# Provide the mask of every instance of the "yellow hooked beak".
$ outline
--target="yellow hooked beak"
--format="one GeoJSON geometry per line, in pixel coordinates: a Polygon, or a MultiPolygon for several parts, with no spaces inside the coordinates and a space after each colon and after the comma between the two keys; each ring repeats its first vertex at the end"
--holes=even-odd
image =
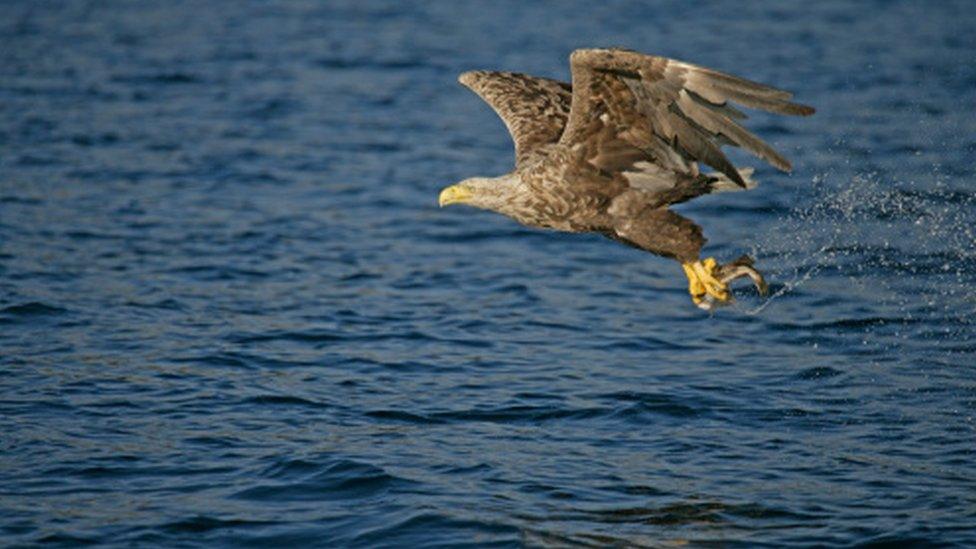
{"type": "Polygon", "coordinates": [[[439,206],[443,207],[450,204],[467,202],[473,195],[469,189],[460,185],[452,185],[442,190],[439,196],[439,206]]]}

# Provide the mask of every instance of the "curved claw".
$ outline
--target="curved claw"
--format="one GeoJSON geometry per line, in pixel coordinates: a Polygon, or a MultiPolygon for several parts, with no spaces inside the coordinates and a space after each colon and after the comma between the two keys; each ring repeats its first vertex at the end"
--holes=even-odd
{"type": "Polygon", "coordinates": [[[760,296],[765,296],[768,292],[768,286],[762,274],[753,267],[753,260],[748,256],[744,255],[734,261],[721,266],[717,269],[716,274],[717,278],[726,284],[736,279],[747,276],[751,279],[757,290],[760,296]]]}
{"type": "Polygon", "coordinates": [[[693,301],[698,306],[709,311],[715,302],[723,303],[729,302],[732,298],[727,283],[716,276],[718,266],[715,258],[708,258],[704,260],[685,263],[682,266],[689,281],[689,292],[693,301]]]}
{"type": "Polygon", "coordinates": [[[763,276],[753,266],[753,260],[745,255],[732,262],[722,265],[718,265],[714,258],[708,258],[702,261],[689,262],[682,265],[689,282],[689,292],[693,301],[699,308],[709,311],[719,305],[725,305],[733,303],[734,299],[729,288],[729,283],[735,279],[748,276],[753,282],[761,296],[767,295],[768,287],[763,276]]]}
{"type": "Polygon", "coordinates": [[[718,276],[718,266],[715,258],[708,258],[693,265],[693,267],[703,285],[708,296],[723,302],[731,299],[731,295],[727,283],[718,276]]]}

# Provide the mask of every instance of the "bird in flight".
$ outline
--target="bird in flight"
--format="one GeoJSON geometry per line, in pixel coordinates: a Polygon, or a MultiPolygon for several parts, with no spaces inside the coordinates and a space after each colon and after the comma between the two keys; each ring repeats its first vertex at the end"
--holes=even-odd
{"type": "Polygon", "coordinates": [[[668,207],[714,192],[755,188],[751,168],[737,169],[722,152],[721,145],[736,145],[783,171],[791,170],[789,161],[739,124],[747,116],[730,103],[779,114],[807,116],[815,112],[811,107],[791,102],[792,93],[714,70],[671,59],[620,49],[578,49],[570,55],[572,84],[518,73],[478,70],[463,73],[458,80],[485,100],[503,120],[515,144],[515,170],[499,177],[472,177],[442,190],[438,198],[441,206],[458,203],[498,212],[528,226],[571,232],[594,232],[648,252],[677,260],[685,272],[692,301],[705,310],[733,301],[729,283],[740,277],[750,277],[762,295],[767,285],[748,255],[722,265],[713,258],[700,259],[705,240],[701,227],[668,207]],[[701,171],[700,163],[716,171],[701,171]]]}

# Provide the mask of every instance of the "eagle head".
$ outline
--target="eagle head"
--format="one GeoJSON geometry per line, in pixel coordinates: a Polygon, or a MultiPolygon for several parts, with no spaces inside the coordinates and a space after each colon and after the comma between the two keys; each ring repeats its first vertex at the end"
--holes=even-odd
{"type": "Polygon", "coordinates": [[[441,207],[453,204],[462,204],[507,214],[508,207],[520,191],[521,182],[517,175],[509,174],[498,177],[477,177],[466,179],[456,184],[444,188],[440,193],[438,201],[441,207]]]}

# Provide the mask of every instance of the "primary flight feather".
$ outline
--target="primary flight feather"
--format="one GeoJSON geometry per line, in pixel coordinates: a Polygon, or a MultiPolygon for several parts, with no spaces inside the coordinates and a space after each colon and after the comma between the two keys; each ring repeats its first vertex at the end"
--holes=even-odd
{"type": "Polygon", "coordinates": [[[580,49],[570,55],[572,84],[512,72],[474,71],[463,73],[458,80],[483,98],[503,120],[515,144],[515,170],[501,177],[471,178],[442,190],[439,205],[461,203],[502,213],[526,225],[572,232],[597,232],[624,243],[680,262],[688,279],[692,302],[705,309],[732,299],[727,283],[736,278],[749,276],[762,294],[767,285],[746,256],[727,264],[718,264],[713,258],[699,259],[704,240],[700,226],[670,210],[668,206],[716,191],[754,188],[750,168],[737,169],[720,149],[727,144],[739,147],[783,171],[792,169],[788,160],[738,123],[747,117],[731,103],[779,114],[807,116],[815,109],[792,102],[789,92],[688,63],[619,49],[580,49]],[[699,163],[712,168],[714,172],[701,172],[699,163]]]}

